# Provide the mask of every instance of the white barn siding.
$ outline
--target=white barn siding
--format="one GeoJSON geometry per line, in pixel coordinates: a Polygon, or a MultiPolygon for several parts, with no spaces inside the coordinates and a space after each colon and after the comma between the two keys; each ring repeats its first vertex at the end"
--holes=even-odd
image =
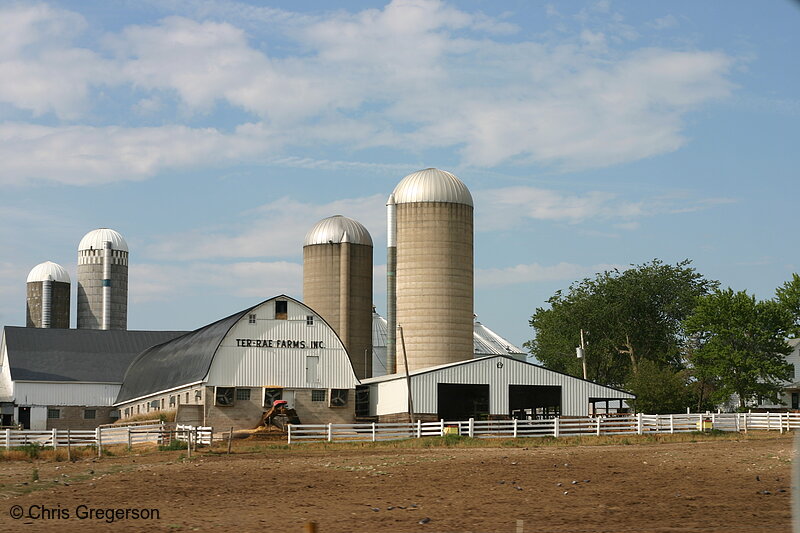
{"type": "Polygon", "coordinates": [[[121,384],[78,383],[31,382],[16,382],[16,393],[15,400],[18,405],[59,406],[75,405],[80,406],[112,406],[120,389],[121,384]]]}
{"type": "Polygon", "coordinates": [[[5,340],[5,336],[3,336],[0,348],[0,401],[6,402],[13,401],[14,395],[14,383],[11,378],[10,368],[7,351],[5,340]]]}
{"type": "MultiPolygon", "coordinates": [[[[585,416],[589,414],[589,397],[629,399],[633,395],[506,357],[489,357],[460,364],[450,365],[411,376],[414,410],[418,413],[438,413],[438,383],[461,384],[488,384],[490,388],[490,413],[494,415],[509,415],[508,385],[521,385],[561,386],[561,413],[567,416],[585,416]],[[498,369],[498,363],[502,363],[502,367],[498,369]]],[[[406,411],[405,376],[389,381],[380,381],[370,384],[371,414],[383,415],[406,411]]]]}
{"type": "Polygon", "coordinates": [[[287,320],[274,318],[274,301],[270,300],[250,313],[256,315],[256,324],[250,324],[246,314],[229,331],[217,351],[208,374],[207,382],[209,386],[234,386],[253,387],[272,386],[290,388],[332,388],[355,389],[356,379],[346,351],[334,331],[315,313],[306,307],[289,300],[287,320]],[[237,345],[237,339],[304,341],[307,348],[245,347],[237,345]],[[309,381],[306,370],[308,357],[318,357],[317,379],[309,381]],[[312,342],[322,341],[323,348],[310,348],[312,342]],[[305,320],[308,315],[314,316],[314,324],[309,326],[305,320]]]}
{"type": "MultiPolygon", "coordinates": [[[[382,383],[378,387],[370,387],[370,414],[382,415],[403,412],[407,412],[408,408],[408,399],[406,382],[405,378],[382,383]]],[[[415,401],[414,408],[416,412],[423,412],[417,406],[415,396],[414,401],[415,401]]]]}

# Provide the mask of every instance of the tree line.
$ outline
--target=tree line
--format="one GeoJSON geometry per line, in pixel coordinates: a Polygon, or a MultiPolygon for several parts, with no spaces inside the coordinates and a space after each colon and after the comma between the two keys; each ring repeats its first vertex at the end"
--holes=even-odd
{"type": "Polygon", "coordinates": [[[708,279],[694,269],[688,259],[673,265],[656,260],[623,270],[607,271],[573,283],[567,291],[558,291],[547,301],[549,308],[537,308],[529,321],[536,337],[524,345],[546,368],[583,377],[582,362],[575,356],[582,329],[585,336],[585,360],[588,379],[606,385],[625,389],[637,395],[633,407],[642,412],[680,412],[689,407],[699,411],[712,409],[736,399],[739,410],[755,405],[761,400],[779,404],[785,381],[794,381],[793,366],[784,359],[792,350],[791,342],[800,332],[800,278],[797,274],[777,289],[773,299],[759,300],[746,292],[720,288],[719,282],[708,279]]]}

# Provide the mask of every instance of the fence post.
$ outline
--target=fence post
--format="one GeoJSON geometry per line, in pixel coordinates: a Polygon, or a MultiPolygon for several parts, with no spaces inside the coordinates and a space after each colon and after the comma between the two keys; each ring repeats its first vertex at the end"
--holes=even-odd
{"type": "Polygon", "coordinates": [[[779,430],[780,434],[783,434],[783,414],[781,413],[779,413],[779,430]]]}
{"type": "Polygon", "coordinates": [[[421,438],[421,421],[419,418],[417,421],[417,438],[421,438]]]}
{"type": "Polygon", "coordinates": [[[53,449],[57,451],[58,441],[57,429],[53,428],[52,431],[52,439],[53,449]]]}
{"type": "Polygon", "coordinates": [[[291,438],[292,428],[292,424],[287,424],[287,444],[291,444],[291,438]]]}
{"type": "Polygon", "coordinates": [[[713,413],[711,415],[712,427],[712,431],[716,426],[716,415],[717,414],[713,413]]]}
{"type": "Polygon", "coordinates": [[[771,429],[771,416],[769,411],[766,413],[767,417],[767,430],[770,431],[771,429]]]}
{"type": "Polygon", "coordinates": [[[599,416],[597,416],[596,419],[596,435],[599,437],[601,434],[601,422],[602,418],[599,416]]]}
{"type": "Polygon", "coordinates": [[[332,423],[328,423],[327,428],[327,440],[328,442],[332,442],[333,438],[332,425],[332,423]]]}
{"type": "Polygon", "coordinates": [[[642,435],[642,430],[643,432],[642,425],[642,413],[640,412],[641,413],[637,413],[637,433],[638,435],[642,435]]]}
{"type": "Polygon", "coordinates": [[[132,444],[131,427],[129,426],[125,429],[127,429],[127,443],[129,451],[132,449],[132,444]]]}
{"type": "Polygon", "coordinates": [[[100,427],[98,426],[96,430],[96,439],[97,445],[98,457],[102,457],[102,432],[100,427]]]}
{"type": "Polygon", "coordinates": [[[674,419],[673,414],[670,414],[669,416],[670,430],[670,434],[674,434],[674,419]]]}
{"type": "Polygon", "coordinates": [[[738,433],[740,430],[740,418],[739,413],[735,413],[735,428],[738,433]]]}
{"type": "Polygon", "coordinates": [[[376,440],[376,426],[375,422],[372,422],[372,441],[375,442],[376,440]]]}
{"type": "Polygon", "coordinates": [[[748,413],[743,413],[744,415],[744,432],[747,433],[748,429],[748,413]]]}
{"type": "Polygon", "coordinates": [[[518,437],[518,421],[515,417],[513,420],[513,437],[516,438],[518,437]]]}
{"type": "Polygon", "coordinates": [[[10,442],[11,440],[11,430],[12,429],[8,428],[5,431],[5,446],[8,450],[11,446],[10,442]]]}
{"type": "Polygon", "coordinates": [[[444,419],[440,419],[440,436],[444,437],[444,419]]]}
{"type": "Polygon", "coordinates": [[[555,417],[554,420],[554,437],[557,438],[559,437],[559,417],[555,417]]]}
{"type": "Polygon", "coordinates": [[[228,436],[227,450],[227,454],[230,455],[231,451],[232,443],[232,436],[234,431],[234,427],[230,427],[230,430],[228,436]]]}
{"type": "Polygon", "coordinates": [[[72,462],[71,449],[71,434],[70,429],[67,429],[67,456],[68,462],[72,462]]]}

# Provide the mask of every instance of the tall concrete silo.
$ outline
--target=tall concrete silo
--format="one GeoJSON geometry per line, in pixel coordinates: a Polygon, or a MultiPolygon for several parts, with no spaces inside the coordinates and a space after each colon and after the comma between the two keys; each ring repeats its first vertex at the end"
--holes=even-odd
{"type": "Polygon", "coordinates": [[[38,265],[31,270],[27,278],[26,321],[26,327],[43,328],[59,328],[68,329],[70,321],[70,301],[71,283],[69,275],[62,266],[50,261],[38,265]]]}
{"type": "Polygon", "coordinates": [[[125,240],[117,231],[106,228],[100,228],[87,233],[81,240],[78,247],[78,256],[77,329],[127,329],[128,271],[129,248],[125,240]]]}
{"type": "Polygon", "coordinates": [[[430,167],[411,174],[402,179],[394,190],[387,204],[388,235],[387,282],[395,281],[396,287],[387,287],[389,332],[387,358],[388,365],[396,361],[396,371],[404,372],[402,345],[404,341],[409,370],[471,359],[473,355],[473,304],[474,300],[473,271],[473,202],[469,190],[454,174],[430,167]],[[394,327],[401,327],[403,336],[391,337],[394,327]]]}
{"type": "Polygon", "coordinates": [[[338,334],[348,352],[356,374],[359,379],[372,376],[371,350],[372,342],[372,291],[373,269],[373,241],[367,229],[357,221],[337,214],[319,221],[306,235],[303,250],[303,302],[319,313],[338,334]]]}

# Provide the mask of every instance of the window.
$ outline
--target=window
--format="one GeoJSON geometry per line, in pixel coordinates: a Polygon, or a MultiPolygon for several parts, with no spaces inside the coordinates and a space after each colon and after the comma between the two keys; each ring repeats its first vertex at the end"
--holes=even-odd
{"type": "Polygon", "coordinates": [[[348,395],[348,389],[331,389],[330,407],[344,407],[347,405],[348,395]]]}
{"type": "Polygon", "coordinates": [[[312,315],[307,315],[306,318],[306,325],[309,326],[313,326],[314,324],[314,316],[312,315]]]}
{"type": "Polygon", "coordinates": [[[139,414],[140,414],[140,407],[138,404],[136,407],[136,413],[139,414]]]}
{"type": "Polygon", "coordinates": [[[256,315],[254,314],[249,314],[249,323],[252,324],[256,324],[256,315]]]}
{"type": "Polygon", "coordinates": [[[189,392],[186,392],[185,395],[185,403],[189,404],[189,392]]]}
{"type": "Polygon", "coordinates": [[[312,394],[311,397],[312,401],[317,402],[324,402],[326,399],[326,391],[321,389],[314,389],[316,390],[312,390],[312,394]]]}
{"type": "Polygon", "coordinates": [[[250,399],[251,390],[248,388],[237,388],[236,391],[236,400],[249,401],[250,399]]]}
{"type": "Polygon", "coordinates": [[[47,413],[47,418],[50,419],[59,419],[60,417],[60,409],[52,409],[48,408],[47,413]]]}
{"type": "Polygon", "coordinates": [[[85,409],[83,412],[83,418],[87,420],[92,420],[96,418],[96,410],[94,409],[85,409]]]}
{"type": "Polygon", "coordinates": [[[286,320],[288,317],[288,302],[283,300],[275,300],[275,319],[279,319],[286,320]]]}
{"type": "Polygon", "coordinates": [[[236,388],[232,387],[216,387],[215,392],[215,405],[222,406],[230,406],[234,405],[235,393],[236,388]]]}
{"type": "Polygon", "coordinates": [[[277,388],[264,388],[264,407],[271,407],[276,400],[282,399],[282,395],[283,389],[277,388]]]}
{"type": "Polygon", "coordinates": [[[169,405],[170,407],[174,407],[176,404],[176,397],[173,395],[172,394],[169,398],[169,405]]]}
{"type": "Polygon", "coordinates": [[[160,408],[163,410],[165,406],[165,400],[163,397],[160,401],[160,408]]]}
{"type": "Polygon", "coordinates": [[[124,413],[124,415],[126,418],[130,416],[130,408],[125,408],[124,413]]]}

